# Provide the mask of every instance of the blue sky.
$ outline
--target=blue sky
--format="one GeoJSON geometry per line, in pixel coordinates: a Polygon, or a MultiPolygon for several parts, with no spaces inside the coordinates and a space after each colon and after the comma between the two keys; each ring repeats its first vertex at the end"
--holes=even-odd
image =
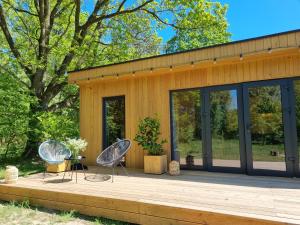
{"type": "MultiPolygon", "coordinates": [[[[223,4],[228,4],[229,8],[227,14],[227,19],[230,25],[229,30],[232,34],[232,41],[240,40],[250,38],[281,32],[297,29],[300,29],[300,0],[217,0],[223,4]]],[[[171,37],[174,34],[170,28],[165,30],[158,33],[163,37],[165,41],[171,37]]]]}
{"type": "Polygon", "coordinates": [[[229,30],[232,34],[232,40],[239,40],[254,37],[296,29],[300,29],[300,0],[223,0],[219,1],[224,4],[224,3],[229,5],[227,17],[228,21],[230,25],[229,30]]]}
{"type": "MultiPolygon", "coordinates": [[[[297,29],[300,29],[300,0],[216,0],[224,4],[228,4],[229,7],[227,15],[227,19],[230,25],[229,30],[232,34],[232,41],[250,38],[297,29]]],[[[174,33],[171,28],[158,32],[163,38],[164,42],[174,35],[174,33]]],[[[85,0],[86,5],[83,7],[86,9],[91,9],[93,0],[85,0]]]]}

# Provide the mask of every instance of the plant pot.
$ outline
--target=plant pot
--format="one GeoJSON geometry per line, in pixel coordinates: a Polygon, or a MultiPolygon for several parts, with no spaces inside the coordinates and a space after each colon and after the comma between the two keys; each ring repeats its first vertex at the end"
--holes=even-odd
{"type": "Polygon", "coordinates": [[[166,172],[167,172],[167,156],[165,155],[155,156],[145,155],[144,158],[144,173],[157,174],[162,174],[166,172]]]}
{"type": "Polygon", "coordinates": [[[194,166],[194,156],[190,155],[187,155],[186,158],[186,165],[189,169],[190,168],[194,166]]]}
{"type": "Polygon", "coordinates": [[[55,165],[47,164],[47,172],[51,172],[55,173],[64,172],[66,170],[70,170],[70,165],[71,167],[70,162],[67,169],[66,166],[67,168],[67,163],[66,159],[63,163],[55,165]]]}

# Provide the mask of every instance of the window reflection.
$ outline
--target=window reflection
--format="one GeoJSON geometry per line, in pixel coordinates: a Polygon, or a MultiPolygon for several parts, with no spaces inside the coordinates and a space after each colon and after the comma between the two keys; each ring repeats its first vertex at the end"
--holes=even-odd
{"type": "Polygon", "coordinates": [[[224,91],[215,91],[210,93],[210,116],[211,120],[210,122],[211,126],[212,148],[213,166],[232,167],[240,167],[240,158],[239,135],[238,117],[237,94],[237,90],[226,90],[224,91]]]}
{"type": "Polygon", "coordinates": [[[201,125],[201,98],[199,90],[195,90],[191,91],[180,91],[172,93],[173,125],[173,142],[175,153],[180,160],[180,164],[188,167],[199,166],[203,164],[202,159],[202,148],[201,125]]]}

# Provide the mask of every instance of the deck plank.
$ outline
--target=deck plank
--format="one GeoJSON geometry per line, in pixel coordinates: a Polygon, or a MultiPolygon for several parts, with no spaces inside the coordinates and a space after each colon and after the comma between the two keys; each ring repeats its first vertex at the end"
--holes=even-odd
{"type": "MultiPolygon", "coordinates": [[[[24,178],[20,178],[17,184],[0,184],[0,199],[7,200],[14,200],[29,199],[32,204],[42,205],[46,207],[67,210],[73,209],[87,215],[100,216],[142,224],[165,224],[184,224],[188,225],[199,224],[300,224],[300,179],[269,177],[258,177],[235,174],[228,174],[190,171],[184,171],[183,175],[174,177],[167,175],[147,175],[138,170],[130,171],[130,177],[120,175],[115,177],[115,182],[91,182],[83,179],[83,174],[79,173],[77,185],[74,180],[72,181],[61,183],[61,174],[57,176],[52,175],[43,180],[41,173],[24,178]]],[[[91,167],[89,173],[95,173],[95,168],[91,167]]]]}

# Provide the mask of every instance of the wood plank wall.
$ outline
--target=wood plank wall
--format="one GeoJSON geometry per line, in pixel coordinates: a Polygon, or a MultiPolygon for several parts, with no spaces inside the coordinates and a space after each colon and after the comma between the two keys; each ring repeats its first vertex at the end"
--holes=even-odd
{"type": "MultiPolygon", "coordinates": [[[[139,75],[108,79],[101,80],[101,79],[87,81],[80,83],[80,129],[81,137],[85,138],[89,144],[85,152],[88,164],[95,164],[96,157],[102,149],[102,110],[102,97],[125,95],[126,121],[126,138],[133,140],[136,133],[139,120],[147,116],[152,116],[157,114],[161,122],[162,137],[168,139],[168,143],[163,146],[170,160],[170,117],[169,90],[181,89],[238,83],[243,82],[300,76],[300,52],[297,48],[284,51],[277,52],[249,58],[230,60],[215,64],[211,63],[193,67],[187,66],[178,70],[168,71],[157,73],[150,73],[139,75]]],[[[265,49],[269,47],[280,46],[291,46],[300,45],[300,32],[277,37],[274,37],[232,45],[230,51],[234,51],[239,56],[241,48],[244,52],[256,49],[265,49]]],[[[128,167],[139,168],[143,168],[143,157],[144,153],[133,141],[133,145],[126,158],[126,163],[128,167]]],[[[214,57],[224,54],[228,54],[229,48],[226,46],[214,49],[214,57]]],[[[94,70],[73,74],[70,80],[75,80],[83,76],[91,76],[94,70]]],[[[197,58],[197,52],[191,52],[189,56],[189,60],[193,57],[197,58]]],[[[148,64],[143,66],[148,67],[153,65],[143,61],[138,61],[137,64],[148,64]]],[[[126,68],[122,65],[123,70],[133,70],[136,68],[126,68]]]]}

